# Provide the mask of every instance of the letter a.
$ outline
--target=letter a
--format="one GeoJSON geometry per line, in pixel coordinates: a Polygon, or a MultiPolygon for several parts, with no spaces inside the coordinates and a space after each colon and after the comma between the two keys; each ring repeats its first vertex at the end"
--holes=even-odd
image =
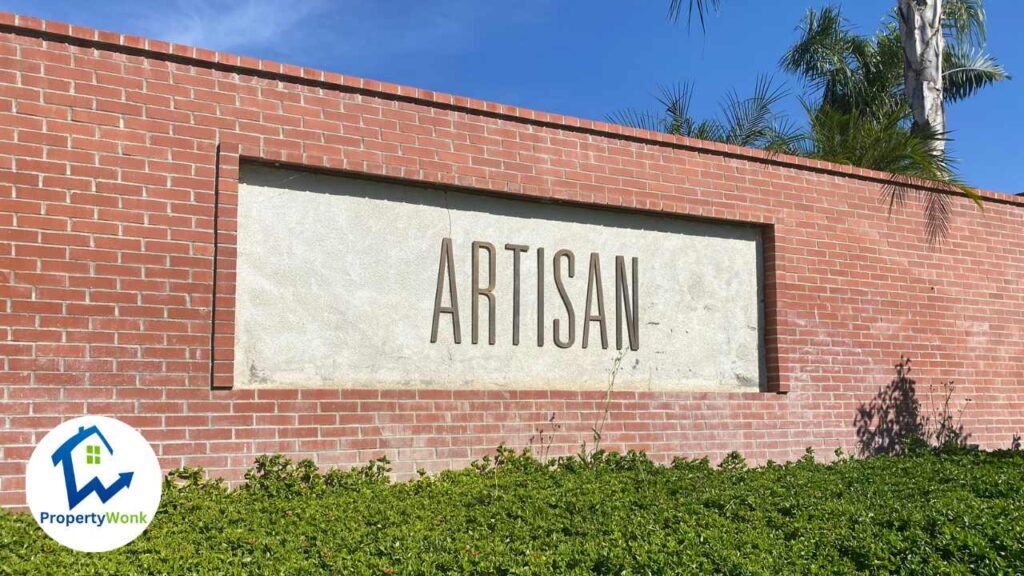
{"type": "Polygon", "coordinates": [[[454,265],[451,238],[443,238],[441,246],[441,251],[437,279],[430,343],[437,343],[440,314],[444,313],[451,314],[455,344],[461,343],[461,336],[454,265]],[[450,297],[450,306],[442,306],[442,299],[446,275],[448,282],[450,297]]]}

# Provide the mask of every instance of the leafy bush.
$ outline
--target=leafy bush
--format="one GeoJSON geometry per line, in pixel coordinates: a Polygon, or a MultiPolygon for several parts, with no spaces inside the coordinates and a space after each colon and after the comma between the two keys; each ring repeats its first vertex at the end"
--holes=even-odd
{"type": "Polygon", "coordinates": [[[311,462],[293,463],[279,456],[260,456],[242,488],[231,490],[197,470],[179,470],[168,475],[161,508],[146,533],[127,547],[108,553],[87,555],[68,551],[47,538],[27,514],[0,513],[0,574],[809,574],[1003,574],[1024,571],[1024,456],[1019,452],[917,451],[902,457],[842,458],[828,465],[815,463],[812,452],[795,463],[749,468],[739,455],[731,455],[717,469],[704,460],[678,460],[669,466],[656,465],[641,454],[596,453],[542,463],[529,455],[501,450],[461,471],[446,472],[405,483],[388,483],[386,460],[356,470],[320,473],[311,462]]]}

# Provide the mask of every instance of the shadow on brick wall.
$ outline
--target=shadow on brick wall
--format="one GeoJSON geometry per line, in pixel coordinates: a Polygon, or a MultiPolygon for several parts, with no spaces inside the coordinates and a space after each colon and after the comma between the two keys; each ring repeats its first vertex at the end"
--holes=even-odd
{"type": "Polygon", "coordinates": [[[952,405],[955,389],[953,382],[943,383],[939,402],[934,402],[934,390],[930,390],[929,397],[930,411],[926,414],[922,412],[922,406],[917,394],[917,383],[911,376],[911,360],[902,356],[895,366],[895,377],[868,402],[859,407],[854,420],[861,456],[902,454],[910,448],[932,446],[944,449],[968,448],[969,433],[965,432],[962,422],[963,412],[972,399],[964,398],[959,409],[955,410],[952,405]]]}

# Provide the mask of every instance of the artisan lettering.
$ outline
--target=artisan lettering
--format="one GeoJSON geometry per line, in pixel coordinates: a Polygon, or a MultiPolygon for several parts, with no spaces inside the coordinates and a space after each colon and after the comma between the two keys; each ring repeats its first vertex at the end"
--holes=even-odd
{"type": "MultiPolygon", "coordinates": [[[[543,348],[547,341],[545,335],[559,348],[600,346],[603,350],[609,348],[609,314],[614,314],[615,348],[620,350],[627,346],[634,351],[639,349],[639,262],[637,257],[614,256],[614,303],[606,306],[600,254],[596,252],[581,257],[580,276],[577,280],[576,254],[572,250],[558,249],[548,261],[544,247],[536,247],[535,251],[536,293],[536,345],[543,348]],[[557,293],[560,310],[550,322],[550,332],[546,332],[545,297],[546,274],[550,274],[557,293]],[[578,315],[579,303],[573,301],[572,282],[584,280],[584,266],[586,286],[582,317],[578,315]],[[577,339],[577,329],[582,330],[582,337],[577,339]]],[[[532,250],[527,244],[505,243],[503,253],[491,242],[475,241],[471,243],[470,271],[467,279],[470,287],[470,331],[472,344],[482,344],[481,332],[486,330],[488,346],[497,342],[498,325],[508,325],[496,318],[498,299],[511,308],[511,343],[516,346],[520,345],[523,311],[522,294],[531,288],[522,283],[523,269],[530,266],[530,259],[523,257],[532,250]],[[504,266],[512,270],[512,286],[497,286],[497,269],[504,266]]],[[[451,330],[451,342],[462,344],[462,337],[456,278],[459,274],[451,238],[442,238],[438,263],[431,329],[430,342],[437,343],[441,333],[451,330]]]]}

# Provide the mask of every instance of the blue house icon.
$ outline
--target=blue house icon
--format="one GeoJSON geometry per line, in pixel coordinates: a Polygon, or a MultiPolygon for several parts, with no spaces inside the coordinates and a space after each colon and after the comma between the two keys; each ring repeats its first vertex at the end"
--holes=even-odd
{"type": "MultiPolygon", "coordinates": [[[[90,494],[96,493],[102,502],[106,502],[117,493],[131,484],[133,472],[123,472],[119,474],[119,478],[109,486],[104,486],[98,477],[94,477],[80,489],[77,486],[72,455],[75,448],[84,441],[94,435],[98,437],[109,454],[113,455],[113,448],[97,427],[94,425],[87,428],[81,426],[77,433],[62,444],[52,455],[53,466],[62,465],[67,493],[69,510],[73,509],[90,494]]],[[[97,454],[95,461],[99,462],[97,454]]]]}

